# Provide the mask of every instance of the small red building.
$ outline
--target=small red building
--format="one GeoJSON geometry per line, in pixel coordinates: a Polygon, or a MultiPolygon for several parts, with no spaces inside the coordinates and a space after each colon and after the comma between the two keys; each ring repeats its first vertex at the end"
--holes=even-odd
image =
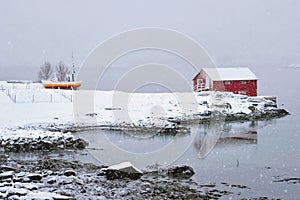
{"type": "Polygon", "coordinates": [[[248,68],[202,68],[200,72],[193,78],[194,90],[198,92],[201,91],[221,91],[232,92],[236,94],[239,94],[251,96],[257,96],[257,81],[258,79],[252,71],[248,68]]]}

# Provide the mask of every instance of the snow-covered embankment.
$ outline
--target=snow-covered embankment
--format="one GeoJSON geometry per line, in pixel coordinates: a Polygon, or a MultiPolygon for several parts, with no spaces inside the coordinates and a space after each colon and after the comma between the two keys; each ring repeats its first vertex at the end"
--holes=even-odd
{"type": "MultiPolygon", "coordinates": [[[[42,88],[39,83],[33,83],[25,86],[21,84],[9,84],[1,81],[0,101],[1,105],[0,126],[0,138],[2,146],[8,147],[8,145],[24,143],[35,143],[51,147],[53,143],[63,148],[75,146],[82,147],[84,143],[80,142],[77,145],[77,140],[69,132],[96,128],[103,129],[140,131],[144,130],[153,131],[158,131],[164,133],[176,133],[179,131],[187,131],[183,124],[186,123],[197,123],[209,120],[254,120],[262,118],[268,118],[279,117],[289,114],[283,109],[277,108],[276,102],[263,97],[249,97],[230,93],[212,92],[190,93],[127,93],[116,91],[81,91],[49,90],[42,88]],[[70,145],[68,141],[72,142],[70,145]]],[[[28,147],[23,146],[16,149],[25,149],[28,147]]]]}

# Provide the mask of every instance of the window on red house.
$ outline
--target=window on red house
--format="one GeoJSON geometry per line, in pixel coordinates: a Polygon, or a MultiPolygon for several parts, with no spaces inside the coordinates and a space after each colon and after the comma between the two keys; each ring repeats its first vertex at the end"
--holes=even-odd
{"type": "Polygon", "coordinates": [[[200,87],[203,82],[203,80],[202,79],[198,79],[197,82],[197,83],[200,87]]]}

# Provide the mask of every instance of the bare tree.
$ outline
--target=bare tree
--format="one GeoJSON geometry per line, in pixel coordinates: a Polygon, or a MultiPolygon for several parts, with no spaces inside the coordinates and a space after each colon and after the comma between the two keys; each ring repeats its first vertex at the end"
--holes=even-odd
{"type": "Polygon", "coordinates": [[[69,68],[61,61],[56,65],[56,76],[58,81],[66,81],[67,76],[70,72],[69,68]]]}
{"type": "Polygon", "coordinates": [[[38,76],[39,80],[48,80],[52,78],[53,76],[53,70],[51,65],[50,62],[45,61],[43,65],[40,68],[40,72],[39,70],[38,76]]]}

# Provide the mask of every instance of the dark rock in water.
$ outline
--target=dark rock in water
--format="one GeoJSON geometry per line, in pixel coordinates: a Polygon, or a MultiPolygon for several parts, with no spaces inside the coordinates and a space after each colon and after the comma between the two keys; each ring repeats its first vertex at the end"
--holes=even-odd
{"type": "Polygon", "coordinates": [[[64,173],[65,176],[76,176],[76,172],[73,170],[66,170],[64,173]]]}
{"type": "Polygon", "coordinates": [[[111,166],[103,170],[104,172],[105,170],[105,175],[108,180],[121,179],[127,178],[135,180],[140,178],[143,174],[141,170],[138,169],[129,162],[124,162],[119,164],[111,166]]]}
{"type": "Polygon", "coordinates": [[[42,175],[40,174],[28,174],[27,177],[28,178],[33,181],[40,181],[42,179],[42,175]]]}
{"type": "Polygon", "coordinates": [[[192,167],[184,165],[185,166],[180,166],[172,167],[167,170],[167,174],[172,177],[177,178],[188,178],[192,177],[195,173],[192,167]]]}
{"type": "Polygon", "coordinates": [[[87,142],[80,138],[76,139],[74,143],[75,143],[74,146],[75,149],[83,149],[89,144],[87,142]]]}
{"type": "Polygon", "coordinates": [[[135,180],[139,179],[142,175],[141,173],[130,173],[122,171],[109,169],[107,170],[106,171],[106,177],[108,180],[121,179],[127,178],[135,180]]]}

